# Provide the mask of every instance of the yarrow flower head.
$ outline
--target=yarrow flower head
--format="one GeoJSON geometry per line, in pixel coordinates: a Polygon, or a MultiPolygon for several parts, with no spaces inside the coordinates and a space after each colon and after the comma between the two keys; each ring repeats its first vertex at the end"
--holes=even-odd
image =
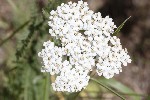
{"type": "Polygon", "coordinates": [[[113,19],[108,16],[102,19],[101,12],[95,13],[93,11],[89,10],[87,2],[79,1],[76,3],[69,2],[66,4],[63,3],[59,6],[58,6],[56,11],[52,10],[49,17],[50,21],[48,22],[50,27],[49,32],[51,36],[56,38],[56,41],[61,41],[61,45],[56,45],[56,43],[50,41],[44,42],[43,46],[46,48],[41,50],[38,54],[38,56],[43,58],[43,62],[44,66],[42,68],[42,72],[50,72],[51,75],[57,75],[56,79],[52,86],[54,90],[59,91],[75,92],[80,91],[87,86],[90,78],[89,72],[95,69],[99,76],[103,75],[106,79],[112,78],[115,74],[119,74],[122,70],[121,65],[127,66],[127,63],[131,63],[130,57],[127,53],[127,50],[122,48],[120,41],[120,39],[115,36],[113,36],[114,30],[116,26],[112,20],[113,19]]]}

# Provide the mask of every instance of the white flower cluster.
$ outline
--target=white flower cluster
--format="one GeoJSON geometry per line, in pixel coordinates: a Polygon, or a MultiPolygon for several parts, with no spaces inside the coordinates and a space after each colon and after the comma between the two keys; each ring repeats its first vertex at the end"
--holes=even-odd
{"type": "Polygon", "coordinates": [[[53,89],[57,91],[63,91],[74,92],[81,91],[81,89],[86,87],[90,78],[89,73],[92,69],[96,68],[96,71],[100,77],[102,75],[108,79],[122,71],[122,64],[125,66],[131,62],[130,56],[127,54],[127,50],[122,48],[120,41],[120,39],[115,36],[112,36],[116,27],[112,21],[112,19],[107,16],[104,18],[102,18],[101,13],[95,13],[89,9],[87,3],[82,1],[78,1],[78,3],[74,3],[70,2],[67,4],[62,3],[61,6],[58,6],[56,11],[52,10],[50,13],[50,17],[49,25],[50,27],[49,32],[51,36],[56,37],[56,39],[61,41],[61,46],[55,46],[53,42],[49,41],[44,43],[45,49],[39,52],[39,56],[43,58],[44,65],[42,68],[42,72],[48,72],[52,75],[56,74],[57,76],[55,82],[56,83],[52,83],[53,89]]]}
{"type": "Polygon", "coordinates": [[[86,74],[88,74],[88,70],[86,70],[86,71],[82,69],[82,66],[77,66],[74,68],[73,69],[71,64],[68,63],[70,62],[65,60],[63,63],[64,65],[64,67],[61,71],[60,75],[58,76],[57,77],[55,81],[55,83],[52,83],[53,89],[56,91],[63,91],[74,92],[81,91],[81,89],[86,87],[88,84],[88,82],[90,78],[91,77],[86,74]]]}

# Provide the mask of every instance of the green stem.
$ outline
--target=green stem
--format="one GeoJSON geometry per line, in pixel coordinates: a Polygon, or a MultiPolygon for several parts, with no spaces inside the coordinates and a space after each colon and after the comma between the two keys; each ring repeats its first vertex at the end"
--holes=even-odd
{"type": "Polygon", "coordinates": [[[126,99],[116,92],[110,88],[106,86],[102,83],[93,78],[91,78],[91,80],[97,83],[103,87],[107,89],[122,99],[122,100],[126,100],[126,99]]]}
{"type": "Polygon", "coordinates": [[[48,100],[49,96],[48,93],[49,95],[49,85],[48,87],[49,83],[49,80],[48,82],[49,78],[49,74],[47,72],[46,75],[44,85],[44,91],[43,89],[44,93],[44,99],[42,100],[48,100]]]}
{"type": "Polygon", "coordinates": [[[67,100],[76,100],[76,99],[82,90],[80,91],[75,93],[71,93],[67,98],[67,100]]]}
{"type": "Polygon", "coordinates": [[[24,96],[24,100],[28,100],[29,96],[29,80],[30,74],[30,70],[31,69],[27,68],[26,73],[26,75],[25,79],[26,77],[25,81],[25,85],[24,96]]]}

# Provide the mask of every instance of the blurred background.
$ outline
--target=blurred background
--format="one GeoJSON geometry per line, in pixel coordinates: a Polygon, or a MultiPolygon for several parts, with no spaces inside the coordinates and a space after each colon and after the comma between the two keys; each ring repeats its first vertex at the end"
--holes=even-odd
{"type": "MultiPolygon", "coordinates": [[[[49,36],[46,16],[48,16],[47,11],[54,9],[63,2],[67,2],[71,0],[69,0],[19,0],[0,0],[0,100],[61,100],[65,100],[64,98],[70,94],[58,93],[54,92],[51,88],[50,83],[52,80],[50,75],[40,72],[41,65],[40,60],[37,56],[37,53],[42,49],[42,43],[50,38],[49,36]]],[[[101,77],[96,78],[103,82],[111,88],[118,92],[127,98],[127,100],[150,100],[150,0],[83,0],[88,2],[90,9],[96,12],[101,12],[102,16],[104,17],[108,15],[113,18],[116,25],[118,26],[126,19],[130,16],[132,17],[126,23],[118,36],[121,40],[123,47],[127,49],[133,61],[127,67],[123,67],[123,72],[118,75],[115,75],[115,78],[108,80],[101,77]]],[[[76,99],[79,100],[121,100],[109,91],[91,82],[89,86],[78,95],[76,99]]],[[[73,96],[68,100],[74,100],[73,96]]],[[[79,0],[73,0],[72,1],[76,2],[79,0]]]]}

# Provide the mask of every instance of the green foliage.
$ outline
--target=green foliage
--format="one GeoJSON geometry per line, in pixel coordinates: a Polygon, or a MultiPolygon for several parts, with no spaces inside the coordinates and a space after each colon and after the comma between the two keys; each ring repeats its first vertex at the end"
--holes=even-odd
{"type": "Polygon", "coordinates": [[[112,79],[108,79],[110,80],[103,78],[99,79],[99,82],[103,82],[103,84],[104,84],[111,87],[117,91],[121,94],[130,96],[135,100],[140,100],[140,95],[139,95],[133,91],[133,90],[121,83],[116,80],[112,79]]]}
{"type": "MultiPolygon", "coordinates": [[[[17,49],[16,56],[18,60],[19,58],[19,56],[20,58],[28,46],[31,41],[31,39],[33,36],[36,30],[37,30],[41,27],[42,27],[44,21],[40,22],[37,24],[36,23],[36,19],[35,17],[32,21],[31,19],[32,24],[30,25],[28,31],[29,29],[29,33],[26,39],[24,40],[22,40],[22,45],[20,49],[18,51],[17,49]]],[[[37,43],[36,39],[34,42],[37,43]]]]}
{"type": "Polygon", "coordinates": [[[28,24],[30,21],[31,20],[27,21],[18,28],[8,37],[1,42],[0,45],[1,46],[10,39],[17,33],[21,30],[27,25],[28,25],[28,24]]]}
{"type": "MultiPolygon", "coordinates": [[[[55,42],[55,44],[59,46],[60,42],[59,40],[53,40],[48,33],[49,28],[47,24],[49,13],[51,10],[55,10],[57,6],[61,4],[65,0],[49,0],[49,2],[46,7],[42,10],[42,14],[37,12],[37,8],[38,9],[36,5],[35,0],[17,0],[15,1],[11,0],[7,0],[8,2],[11,6],[12,7],[14,16],[13,17],[13,23],[14,27],[18,27],[9,37],[3,40],[0,44],[0,46],[4,45],[5,43],[13,37],[15,37],[17,44],[16,55],[14,54],[16,58],[10,57],[11,61],[10,62],[12,63],[5,65],[7,66],[9,70],[5,73],[8,80],[5,84],[5,85],[2,89],[3,92],[0,95],[0,100],[58,100],[58,95],[52,89],[50,85],[51,83],[50,77],[51,77],[49,73],[41,73],[40,70],[42,64],[40,63],[41,61],[42,60],[37,57],[37,53],[42,49],[42,45],[44,41],[51,40],[55,42]],[[27,7],[23,5],[28,5],[27,7]]],[[[131,89],[125,86],[117,81],[113,80],[100,79],[98,81],[94,79],[94,81],[111,91],[121,98],[124,99],[122,96],[110,88],[117,90],[122,93],[135,93],[131,89]],[[106,83],[106,86],[100,83],[102,81],[105,85],[106,83]],[[113,84],[117,84],[117,86],[115,85],[113,84]],[[111,88],[107,87],[110,86],[111,88]]],[[[74,100],[78,98],[80,96],[84,96],[82,95],[86,90],[88,96],[93,90],[97,92],[95,94],[100,92],[100,94],[95,95],[97,96],[101,94],[102,95],[103,94],[102,89],[93,83],[89,83],[90,86],[86,89],[80,92],[74,93],[63,93],[64,98],[68,100],[74,100]]],[[[123,22],[118,28],[115,32],[114,34],[118,33],[125,23],[129,18],[123,22]]],[[[138,100],[137,98],[134,100],[138,100]]]]}
{"type": "Polygon", "coordinates": [[[116,30],[113,34],[114,36],[118,36],[117,35],[123,27],[126,22],[131,18],[131,16],[125,20],[116,30]]]}
{"type": "MultiPolygon", "coordinates": [[[[17,37],[15,38],[18,39],[19,43],[17,46],[16,53],[16,59],[12,59],[14,60],[10,63],[13,65],[9,65],[7,66],[11,66],[8,72],[7,71],[8,82],[1,95],[3,95],[4,96],[0,96],[2,100],[49,100],[50,96],[49,94],[50,88],[50,75],[41,73],[40,70],[41,65],[37,56],[37,54],[41,48],[42,44],[40,41],[44,41],[46,40],[45,38],[49,36],[48,31],[48,27],[47,22],[44,17],[43,15],[37,13],[37,14],[32,15],[34,17],[27,17],[30,19],[26,21],[22,20],[24,19],[18,20],[14,23],[18,23],[26,22],[20,26],[7,38],[2,41],[1,44],[2,45],[4,44],[13,37],[17,37]],[[19,35],[15,35],[18,33],[20,33],[19,35]]],[[[9,0],[12,6],[13,5],[14,6],[16,4],[9,0]]],[[[31,15],[30,10],[27,14],[30,15],[31,15]]],[[[14,15],[18,17],[15,18],[21,17],[18,15],[14,15]]],[[[23,14],[22,12],[19,13],[23,14]]]]}
{"type": "Polygon", "coordinates": [[[12,19],[12,21],[15,27],[18,27],[19,26],[24,22],[28,20],[32,17],[36,15],[38,10],[36,3],[36,0],[22,0],[24,1],[20,0],[7,0],[7,1],[10,5],[12,9],[13,14],[12,19]]]}
{"type": "Polygon", "coordinates": [[[103,84],[105,83],[100,83],[102,82],[95,80],[97,79],[91,78],[91,80],[97,83],[103,87],[107,89],[122,99],[123,100],[127,100],[125,98],[110,88],[105,85],[103,84]]]}

